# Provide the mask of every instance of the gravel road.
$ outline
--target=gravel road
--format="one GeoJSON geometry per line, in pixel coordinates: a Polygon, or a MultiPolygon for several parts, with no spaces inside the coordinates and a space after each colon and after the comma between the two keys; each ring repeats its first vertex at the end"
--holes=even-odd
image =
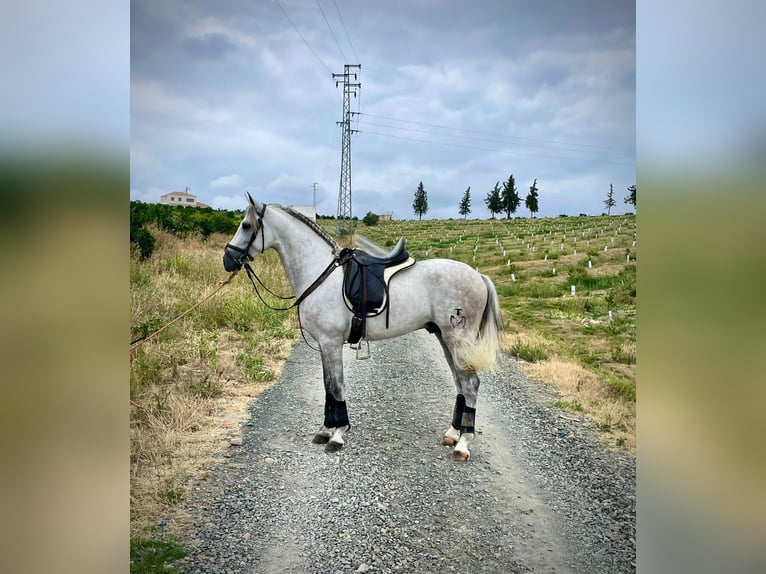
{"type": "Polygon", "coordinates": [[[186,573],[420,573],[475,572],[498,573],[534,572],[613,573],[635,571],[635,458],[604,451],[597,443],[596,432],[581,423],[561,418],[562,412],[550,406],[556,396],[521,373],[512,359],[502,355],[497,372],[483,375],[477,410],[477,435],[469,463],[450,462],[450,448],[438,444],[450,422],[455,389],[436,338],[422,331],[400,338],[371,344],[372,358],[358,362],[353,351],[344,349],[349,415],[352,425],[344,450],[330,455],[310,440],[321,422],[324,394],[319,356],[302,342],[295,346],[279,381],[252,402],[250,421],[243,426],[243,445],[233,446],[206,482],[196,487],[185,508],[196,528],[187,548],[189,555],[176,565],[186,573]]]}

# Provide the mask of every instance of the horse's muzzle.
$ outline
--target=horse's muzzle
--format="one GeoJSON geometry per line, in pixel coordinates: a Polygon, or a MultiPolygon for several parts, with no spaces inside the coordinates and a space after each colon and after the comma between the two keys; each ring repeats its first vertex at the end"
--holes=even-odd
{"type": "Polygon", "coordinates": [[[223,259],[223,263],[224,269],[228,272],[239,271],[242,267],[242,263],[232,258],[227,251],[224,251],[223,259]]]}

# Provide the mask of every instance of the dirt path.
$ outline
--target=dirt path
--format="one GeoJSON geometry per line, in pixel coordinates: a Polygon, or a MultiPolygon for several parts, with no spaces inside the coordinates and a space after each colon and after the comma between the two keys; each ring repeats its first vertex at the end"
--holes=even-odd
{"type": "Polygon", "coordinates": [[[206,482],[196,488],[185,509],[195,526],[190,534],[189,555],[179,565],[184,572],[304,572],[308,573],[395,572],[630,572],[635,570],[635,461],[630,457],[606,453],[596,445],[593,432],[547,406],[554,398],[524,377],[505,356],[497,373],[483,376],[477,415],[477,436],[469,463],[451,463],[448,448],[438,444],[449,423],[455,394],[450,374],[436,339],[423,331],[394,340],[372,344],[372,359],[356,362],[353,351],[345,351],[349,414],[353,426],[341,453],[327,454],[310,440],[321,421],[324,395],[319,357],[301,342],[295,348],[279,381],[252,403],[252,419],[243,430],[244,445],[232,449],[206,482]]]}

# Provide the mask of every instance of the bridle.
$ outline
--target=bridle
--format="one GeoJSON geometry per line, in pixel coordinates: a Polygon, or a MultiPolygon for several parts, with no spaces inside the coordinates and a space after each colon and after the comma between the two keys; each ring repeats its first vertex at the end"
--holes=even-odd
{"type": "MultiPolygon", "coordinates": [[[[324,282],[332,273],[336,269],[344,265],[352,255],[352,250],[346,249],[336,252],[331,262],[314,282],[299,296],[282,296],[273,292],[263,283],[249,264],[255,258],[249,254],[251,247],[255,241],[259,230],[261,231],[262,243],[261,253],[265,252],[265,231],[263,219],[267,204],[262,204],[260,211],[254,209],[257,217],[257,227],[253,232],[244,249],[231,244],[227,243],[224,249],[224,254],[237,264],[237,269],[244,267],[256,294],[263,304],[274,311],[285,311],[296,308],[324,282]],[[273,307],[264,299],[259,290],[256,281],[271,295],[282,300],[294,300],[288,307],[273,307]],[[230,250],[240,253],[237,258],[233,257],[230,250]]],[[[300,312],[298,312],[298,322],[304,340],[309,347],[316,351],[321,350],[312,346],[306,338],[300,319],[300,312]]]]}
{"type": "Polygon", "coordinates": [[[259,230],[261,231],[262,241],[262,245],[261,254],[265,249],[265,235],[263,223],[263,216],[267,205],[262,204],[260,211],[254,209],[257,217],[257,227],[253,232],[245,248],[244,249],[228,243],[225,245],[224,252],[236,263],[240,266],[245,266],[246,270],[249,268],[249,261],[253,261],[254,257],[248,254],[257,236],[259,230]],[[239,257],[233,257],[229,250],[232,250],[240,253],[239,257]]]}
{"type": "Polygon", "coordinates": [[[262,240],[261,254],[265,251],[265,230],[263,221],[266,205],[262,204],[260,211],[255,210],[257,217],[257,227],[253,232],[245,248],[240,248],[227,242],[224,251],[239,267],[244,267],[258,297],[264,305],[275,311],[286,311],[298,306],[324,282],[335,269],[344,265],[351,256],[351,250],[345,249],[335,255],[331,262],[314,282],[297,298],[293,295],[289,296],[282,296],[273,292],[263,283],[249,264],[254,258],[249,253],[260,229],[262,240]],[[290,300],[294,299],[293,303],[286,307],[274,307],[265,301],[258,288],[256,281],[271,295],[282,300],[290,300]],[[230,250],[240,253],[239,258],[232,257],[230,250]]]}

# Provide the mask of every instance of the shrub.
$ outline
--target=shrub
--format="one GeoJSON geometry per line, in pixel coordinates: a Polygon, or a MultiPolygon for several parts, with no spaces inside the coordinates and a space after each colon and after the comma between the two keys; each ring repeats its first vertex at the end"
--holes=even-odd
{"type": "Polygon", "coordinates": [[[543,347],[529,343],[523,342],[518,338],[511,347],[510,351],[512,355],[529,362],[536,362],[548,359],[547,353],[543,347]]]}
{"type": "Polygon", "coordinates": [[[379,222],[379,216],[371,212],[367,212],[362,221],[366,226],[376,226],[379,222]]]}
{"type": "Polygon", "coordinates": [[[132,246],[135,245],[141,259],[148,259],[152,254],[155,247],[156,241],[153,235],[144,227],[137,227],[130,227],[130,242],[132,246]]]}

